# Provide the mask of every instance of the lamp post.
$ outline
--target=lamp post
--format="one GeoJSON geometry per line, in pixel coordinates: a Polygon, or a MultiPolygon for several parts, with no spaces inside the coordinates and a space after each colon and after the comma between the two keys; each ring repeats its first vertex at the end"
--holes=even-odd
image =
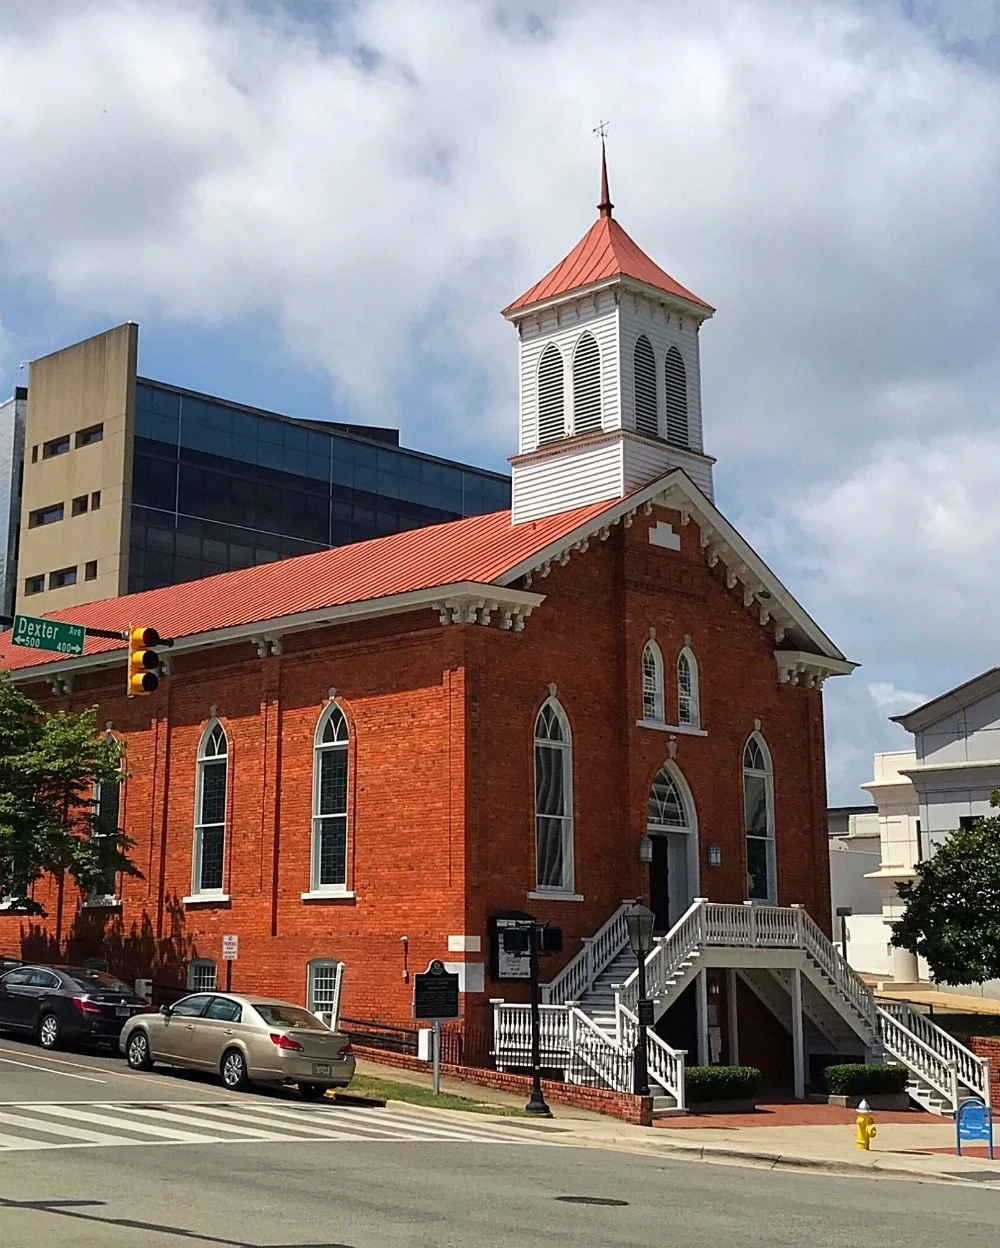
{"type": "Polygon", "coordinates": [[[634,1052],[634,1094],[642,1096],[649,1096],[647,1057],[646,1026],[652,1025],[652,1003],[646,999],[645,960],[652,948],[655,914],[638,900],[624,913],[630,946],[637,958],[638,976],[638,1001],[637,1006],[638,1028],[637,1041],[634,1052]]]}
{"type": "Polygon", "coordinates": [[[841,940],[841,947],[843,960],[847,963],[848,957],[848,941],[847,918],[852,916],[854,910],[849,906],[840,906],[836,908],[836,915],[840,918],[841,940]]]}

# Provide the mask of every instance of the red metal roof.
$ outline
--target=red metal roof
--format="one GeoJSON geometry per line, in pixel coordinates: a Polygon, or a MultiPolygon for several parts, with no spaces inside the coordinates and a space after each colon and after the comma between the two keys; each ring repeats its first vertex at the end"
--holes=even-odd
{"type": "MultiPolygon", "coordinates": [[[[247,624],[464,581],[489,583],[606,509],[616,500],[608,500],[515,526],[508,511],[480,515],[175,585],[50,612],[50,617],[88,626],[120,631],[137,624],[156,627],[163,636],[180,637],[247,624]]],[[[10,633],[0,634],[0,667],[23,669],[56,661],[67,656],[9,644],[10,633]]],[[[124,642],[87,635],[85,653],[94,653],[122,648],[124,642]]]]}
{"type": "Polygon", "coordinates": [[[645,254],[620,225],[602,205],[602,214],[587,233],[566,257],[543,278],[504,310],[506,315],[540,302],[615,276],[627,276],[714,311],[711,306],[677,282],[645,254]]]}

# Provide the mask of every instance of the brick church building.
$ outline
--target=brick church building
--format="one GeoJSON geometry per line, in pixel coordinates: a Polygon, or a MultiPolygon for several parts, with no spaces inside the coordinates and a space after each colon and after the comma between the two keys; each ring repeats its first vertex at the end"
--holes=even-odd
{"type": "MultiPolygon", "coordinates": [[[[561,926],[566,946],[544,973],[556,973],[629,897],[645,897],[666,932],[699,896],[722,902],[801,903],[824,930],[830,927],[822,684],[853,667],[715,506],[702,420],[698,332],[714,310],[646,257],[613,216],[605,175],[598,220],[563,261],[503,312],[519,334],[519,452],[513,456],[513,509],[70,609],[58,616],[103,629],[145,624],[177,639],[157,693],[127,700],[122,644],[90,636],[80,658],[17,648],[0,638],[0,662],[46,708],[99,706],[101,722],[125,744],[127,780],[102,798],[132,839],[141,878],[108,879],[106,893],[84,898],[68,881],[40,880],[33,891],[48,913],[43,921],[0,910],[0,952],[77,961],[102,954],[119,973],[193,987],[223,985],[222,935],[239,935],[232,985],[325,1007],[343,965],[343,1012],[393,1022],[411,1017],[412,975],[439,957],[459,970],[467,1025],[488,1029],[491,997],[524,1000],[524,984],[497,981],[490,951],[491,918],[518,911],[561,926]]],[[[769,1043],[774,1019],[748,998],[742,1057],[769,1043]]]]}

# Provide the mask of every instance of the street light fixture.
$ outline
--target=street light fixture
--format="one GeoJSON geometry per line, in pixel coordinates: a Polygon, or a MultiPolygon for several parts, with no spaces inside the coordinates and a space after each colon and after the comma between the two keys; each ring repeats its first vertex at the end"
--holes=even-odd
{"type": "Polygon", "coordinates": [[[646,1033],[646,1027],[652,1025],[652,1002],[646,999],[645,961],[653,946],[653,933],[656,915],[637,899],[624,914],[630,947],[637,957],[638,977],[638,1001],[637,1006],[638,1032],[634,1055],[634,1094],[649,1097],[646,1033]]]}

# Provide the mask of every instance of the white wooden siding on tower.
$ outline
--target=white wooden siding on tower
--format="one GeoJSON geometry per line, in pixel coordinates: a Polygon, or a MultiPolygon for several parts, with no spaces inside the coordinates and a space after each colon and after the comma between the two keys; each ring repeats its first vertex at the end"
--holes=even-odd
{"type": "Polygon", "coordinates": [[[623,496],[622,446],[619,437],[609,440],[600,439],[595,443],[591,438],[576,447],[571,443],[550,444],[547,453],[542,453],[527,462],[513,464],[512,523],[517,524],[603,500],[611,500],[623,496]]]}
{"type": "Polygon", "coordinates": [[[525,319],[521,326],[520,361],[520,425],[519,448],[522,454],[538,447],[538,370],[542,354],[550,342],[559,349],[563,358],[565,385],[565,427],[569,435],[572,431],[572,365],[575,348],[582,334],[588,330],[597,341],[601,358],[602,429],[619,427],[620,359],[616,303],[608,292],[600,292],[525,319]]]}
{"type": "Polygon", "coordinates": [[[671,346],[676,346],[684,362],[687,384],[689,444],[691,450],[701,453],[704,447],[702,428],[699,347],[695,318],[689,314],[682,314],[635,294],[623,292],[619,311],[621,354],[623,428],[636,429],[633,363],[635,346],[640,335],[645,334],[652,345],[656,361],[658,422],[660,437],[666,437],[666,398],[664,364],[667,352],[671,346]]]}
{"type": "Polygon", "coordinates": [[[623,478],[624,492],[628,493],[640,488],[672,468],[680,468],[706,495],[710,500],[714,500],[712,466],[713,461],[709,458],[660,441],[625,435],[623,442],[623,478]]]}

